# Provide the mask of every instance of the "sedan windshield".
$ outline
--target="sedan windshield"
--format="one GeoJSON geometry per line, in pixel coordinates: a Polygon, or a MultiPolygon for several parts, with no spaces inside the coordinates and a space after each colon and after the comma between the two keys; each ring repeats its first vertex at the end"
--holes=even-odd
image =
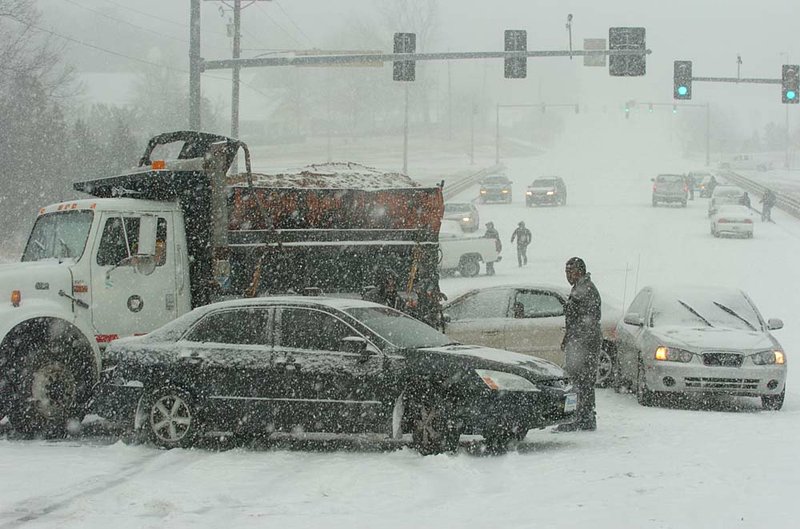
{"type": "Polygon", "coordinates": [[[37,261],[45,259],[53,259],[80,258],[84,250],[93,218],[93,212],[86,210],[74,210],[47,214],[39,217],[34,226],[23,254],[22,261],[37,261]]]}
{"type": "Polygon", "coordinates": [[[369,307],[367,308],[355,308],[347,309],[346,312],[355,318],[389,343],[399,348],[411,348],[438,347],[446,345],[452,342],[447,336],[435,329],[402,313],[387,307],[369,307]]]}

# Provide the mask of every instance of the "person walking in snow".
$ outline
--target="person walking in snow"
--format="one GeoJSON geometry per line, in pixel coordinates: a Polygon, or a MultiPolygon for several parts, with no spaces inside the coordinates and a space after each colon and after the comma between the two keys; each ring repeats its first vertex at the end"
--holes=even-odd
{"type": "Polygon", "coordinates": [[[777,197],[771,190],[767,189],[762,198],[760,202],[762,205],[762,213],[761,217],[763,222],[767,221],[771,222],[771,210],[777,202],[777,197]]]}
{"type": "Polygon", "coordinates": [[[748,193],[745,191],[742,196],[741,196],[739,201],[740,205],[746,206],[749,210],[751,207],[751,200],[748,193]]]}
{"type": "MultiPolygon", "coordinates": [[[[486,223],[486,231],[483,236],[485,238],[494,239],[497,252],[500,253],[502,249],[502,244],[500,238],[499,232],[495,228],[493,222],[489,221],[491,222],[486,223]]],[[[486,262],[486,274],[491,276],[495,275],[494,264],[493,262],[486,262]]]]}
{"type": "Polygon", "coordinates": [[[513,231],[511,238],[511,243],[517,242],[517,250],[518,266],[521,267],[527,264],[528,261],[527,256],[527,248],[532,240],[532,235],[529,229],[526,228],[524,221],[520,221],[517,228],[513,231]]]}
{"type": "Polygon", "coordinates": [[[577,394],[577,405],[574,422],[559,426],[555,431],[562,432],[581,430],[590,431],[596,430],[595,395],[594,389],[599,357],[602,345],[602,336],[600,324],[601,314],[601,298],[586,269],[585,261],[578,257],[568,259],[565,268],[566,278],[572,288],[565,307],[565,334],[561,347],[565,354],[565,369],[572,380],[577,394]]]}

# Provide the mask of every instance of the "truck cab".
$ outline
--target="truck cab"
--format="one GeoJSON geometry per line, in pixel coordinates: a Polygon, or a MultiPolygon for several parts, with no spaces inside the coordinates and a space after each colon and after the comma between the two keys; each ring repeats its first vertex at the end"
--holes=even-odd
{"type": "Polygon", "coordinates": [[[40,429],[42,420],[73,410],[87,395],[101,368],[100,353],[105,344],[118,337],[146,333],[190,309],[183,220],[176,203],[130,199],[87,199],[60,203],[40,208],[20,262],[0,265],[0,287],[7,292],[8,301],[0,306],[0,354],[10,368],[3,371],[0,400],[17,426],[24,425],[23,429],[40,429]],[[14,400],[27,393],[33,393],[22,404],[14,400]]]}

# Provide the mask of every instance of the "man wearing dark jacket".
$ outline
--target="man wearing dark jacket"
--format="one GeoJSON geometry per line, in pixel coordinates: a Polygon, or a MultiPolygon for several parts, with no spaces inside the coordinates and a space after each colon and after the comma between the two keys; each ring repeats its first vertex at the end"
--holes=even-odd
{"type": "Polygon", "coordinates": [[[594,388],[599,354],[602,347],[602,336],[600,324],[601,312],[601,299],[599,293],[586,270],[586,266],[583,260],[577,257],[567,260],[565,271],[566,277],[572,288],[565,307],[565,335],[561,345],[566,357],[565,369],[573,382],[578,401],[574,422],[560,426],[555,430],[559,432],[582,430],[592,431],[596,429],[595,402],[594,388]]]}
{"type": "Polygon", "coordinates": [[[517,255],[519,268],[527,264],[527,247],[532,240],[532,235],[529,229],[526,228],[523,220],[518,223],[518,228],[512,233],[511,242],[512,244],[516,239],[517,245],[517,255]]]}

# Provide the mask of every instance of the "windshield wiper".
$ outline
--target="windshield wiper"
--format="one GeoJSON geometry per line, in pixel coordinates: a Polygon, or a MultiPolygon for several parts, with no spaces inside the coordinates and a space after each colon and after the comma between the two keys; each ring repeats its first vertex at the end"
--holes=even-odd
{"type": "Polygon", "coordinates": [[[708,320],[701,315],[694,309],[690,306],[681,300],[677,300],[679,304],[680,304],[684,307],[690,312],[704,322],[707,326],[712,327],[714,327],[708,320]]]}
{"type": "Polygon", "coordinates": [[[757,331],[756,327],[751,324],[748,320],[741,316],[733,310],[728,307],[721,304],[715,301],[711,302],[725,312],[733,316],[741,321],[747,325],[752,331],[757,331]]]}

